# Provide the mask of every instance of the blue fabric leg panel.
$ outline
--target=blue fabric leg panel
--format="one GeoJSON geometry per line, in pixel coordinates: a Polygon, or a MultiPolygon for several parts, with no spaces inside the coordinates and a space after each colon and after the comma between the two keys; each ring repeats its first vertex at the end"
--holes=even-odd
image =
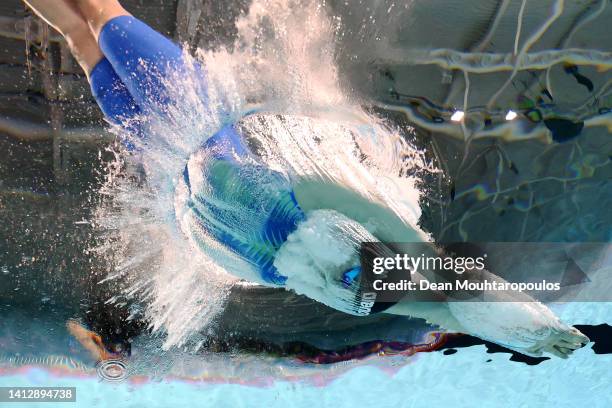
{"type": "Polygon", "coordinates": [[[136,115],[140,113],[140,108],[134,100],[125,85],[117,75],[109,61],[104,57],[94,68],[90,75],[90,82],[92,93],[102,111],[107,119],[114,124],[121,125],[127,120],[131,119],[136,115]]]}
{"type": "MultiPolygon", "coordinates": [[[[128,89],[118,76],[107,58],[103,58],[93,69],[90,75],[90,84],[93,96],[108,121],[116,125],[121,126],[135,136],[142,137],[142,133],[141,128],[135,119],[137,115],[141,114],[141,109],[132,97],[128,89]]],[[[127,147],[133,150],[133,144],[128,141],[124,141],[127,147]]]]}
{"type": "Polygon", "coordinates": [[[113,67],[115,71],[127,87],[130,93],[142,109],[148,110],[159,111],[171,101],[164,82],[172,71],[179,73],[186,68],[181,48],[167,38],[136,18],[129,16],[120,16],[111,20],[102,28],[99,38],[99,45],[102,51],[113,67]]]}

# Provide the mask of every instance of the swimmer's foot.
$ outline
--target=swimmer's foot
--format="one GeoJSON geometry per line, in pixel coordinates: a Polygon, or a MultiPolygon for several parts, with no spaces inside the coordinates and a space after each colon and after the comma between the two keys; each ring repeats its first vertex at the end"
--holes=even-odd
{"type": "Polygon", "coordinates": [[[540,356],[544,353],[548,353],[564,359],[568,358],[574,351],[584,346],[590,341],[589,338],[582,333],[576,328],[563,325],[562,327],[552,329],[550,335],[535,345],[525,350],[527,354],[534,356],[540,356]]]}

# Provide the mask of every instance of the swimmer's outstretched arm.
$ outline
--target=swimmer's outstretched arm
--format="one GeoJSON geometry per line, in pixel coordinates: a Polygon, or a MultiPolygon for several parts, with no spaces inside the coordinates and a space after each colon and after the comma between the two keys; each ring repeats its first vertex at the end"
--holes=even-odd
{"type": "MultiPolygon", "coordinates": [[[[403,300],[385,311],[386,313],[423,318],[429,322],[450,330],[470,334],[505,346],[509,348],[531,356],[540,356],[546,352],[565,359],[575,350],[588,343],[589,339],[578,330],[563,323],[549,308],[522,292],[500,292],[490,291],[483,294],[485,298],[491,301],[461,301],[460,293],[446,293],[448,301],[431,302],[417,301],[413,298],[403,300]]],[[[505,282],[503,279],[487,271],[479,271],[477,277],[472,280],[505,282]]],[[[424,278],[417,274],[412,278],[417,281],[424,278]]],[[[435,281],[434,277],[429,277],[428,281],[435,281]]]]}

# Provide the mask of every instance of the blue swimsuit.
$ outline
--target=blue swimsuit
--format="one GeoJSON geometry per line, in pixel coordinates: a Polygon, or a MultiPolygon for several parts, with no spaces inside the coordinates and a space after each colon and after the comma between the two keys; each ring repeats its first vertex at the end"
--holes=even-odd
{"type": "MultiPolygon", "coordinates": [[[[186,164],[182,177],[189,193],[187,207],[192,211],[199,226],[233,252],[256,267],[265,282],[282,286],[286,280],[273,265],[275,253],[305,217],[295,198],[288,179],[283,175],[259,163],[246,145],[243,138],[233,126],[226,126],[203,143],[202,148],[210,159],[198,180],[204,179],[209,187],[204,195],[202,186],[194,184],[190,169],[186,164]]],[[[143,112],[154,112],[170,102],[162,80],[170,70],[179,71],[185,66],[181,49],[169,40],[142,22],[130,16],[122,16],[113,19],[106,24],[100,33],[99,45],[105,56],[91,72],[90,79],[93,94],[106,117],[110,122],[123,127],[137,137],[145,137],[144,133],[133,118],[143,112]]],[[[133,148],[133,144],[126,140],[127,148],[133,148]]]]}

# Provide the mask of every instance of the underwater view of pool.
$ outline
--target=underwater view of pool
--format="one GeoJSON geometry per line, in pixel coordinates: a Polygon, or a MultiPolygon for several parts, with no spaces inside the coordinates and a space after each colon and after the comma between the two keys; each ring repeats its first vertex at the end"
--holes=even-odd
{"type": "Polygon", "coordinates": [[[389,407],[611,407],[612,403],[612,35],[612,5],[609,0],[486,0],[477,2],[412,0],[123,0],[6,0],[0,7],[0,407],[389,407]]]}

